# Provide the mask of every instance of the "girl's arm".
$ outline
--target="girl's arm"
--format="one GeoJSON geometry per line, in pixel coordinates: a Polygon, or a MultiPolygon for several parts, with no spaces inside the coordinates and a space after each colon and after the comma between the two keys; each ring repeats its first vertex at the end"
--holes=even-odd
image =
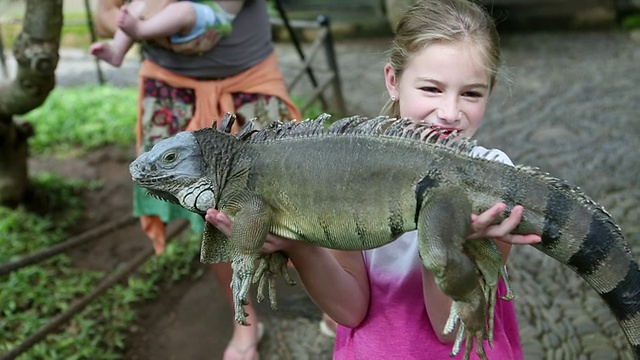
{"type": "MultiPolygon", "coordinates": [[[[301,241],[285,239],[274,235],[269,234],[262,249],[262,253],[270,253],[276,251],[283,251],[288,254],[296,269],[309,296],[321,309],[335,321],[347,327],[354,327],[360,324],[367,314],[370,294],[368,279],[361,251],[335,251],[309,244],[301,241]]],[[[229,237],[231,233],[231,222],[225,215],[214,209],[208,209],[205,219],[229,237]]]]}
{"type": "MultiPolygon", "coordinates": [[[[540,236],[533,234],[524,235],[510,234],[520,223],[523,209],[522,206],[515,206],[508,217],[499,224],[491,225],[506,208],[506,204],[502,203],[498,203],[478,216],[473,213],[471,226],[473,233],[469,235],[468,239],[493,238],[501,253],[503,262],[506,263],[512,244],[533,244],[541,241],[540,236]]],[[[437,285],[433,274],[424,268],[422,269],[423,279],[423,290],[425,307],[432,326],[438,337],[439,341],[446,343],[452,343],[455,339],[456,331],[446,335],[442,335],[443,330],[449,315],[452,302],[452,299],[443,293],[437,285]]]]}

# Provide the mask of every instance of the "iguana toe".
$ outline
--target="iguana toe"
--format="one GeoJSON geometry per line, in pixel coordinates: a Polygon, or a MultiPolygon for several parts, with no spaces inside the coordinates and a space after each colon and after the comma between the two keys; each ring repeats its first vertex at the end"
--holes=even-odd
{"type": "Polygon", "coordinates": [[[282,275],[285,281],[289,285],[295,285],[295,281],[293,281],[287,269],[288,258],[283,252],[274,252],[274,253],[263,255],[254,276],[253,282],[258,284],[257,301],[260,302],[264,300],[265,296],[265,288],[268,288],[270,303],[273,310],[277,309],[276,285],[276,281],[279,275],[282,275]]]}

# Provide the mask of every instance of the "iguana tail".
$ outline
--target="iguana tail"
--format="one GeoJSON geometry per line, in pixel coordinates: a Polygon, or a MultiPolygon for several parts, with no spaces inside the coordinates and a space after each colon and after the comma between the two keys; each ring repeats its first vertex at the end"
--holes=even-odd
{"type": "Polygon", "coordinates": [[[620,229],[606,211],[576,188],[568,189],[565,183],[552,189],[546,198],[547,202],[544,209],[544,220],[538,225],[542,227],[542,242],[533,246],[544,253],[558,260],[572,269],[589,283],[609,307],[619,323],[629,342],[636,359],[640,359],[640,268],[638,263],[634,260],[620,229]]]}

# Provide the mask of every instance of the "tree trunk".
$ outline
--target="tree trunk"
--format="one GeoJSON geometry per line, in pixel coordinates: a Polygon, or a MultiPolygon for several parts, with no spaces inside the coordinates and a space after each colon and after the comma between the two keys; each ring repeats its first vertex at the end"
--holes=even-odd
{"type": "Polygon", "coordinates": [[[23,29],[16,39],[13,48],[13,54],[17,63],[17,72],[15,78],[0,83],[0,206],[15,206],[23,201],[28,187],[28,171],[27,167],[28,149],[27,139],[34,134],[31,124],[14,121],[14,115],[21,115],[41,105],[55,85],[55,71],[59,57],[58,52],[63,21],[62,8],[63,0],[26,0],[25,14],[23,18],[23,29]]]}

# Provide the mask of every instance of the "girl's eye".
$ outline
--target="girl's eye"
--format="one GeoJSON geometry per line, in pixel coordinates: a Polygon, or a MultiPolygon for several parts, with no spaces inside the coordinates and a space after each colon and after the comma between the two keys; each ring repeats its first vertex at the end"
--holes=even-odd
{"type": "Polygon", "coordinates": [[[421,90],[430,93],[440,93],[440,90],[436,87],[426,86],[428,87],[423,87],[419,89],[421,90]]]}
{"type": "Polygon", "coordinates": [[[483,97],[483,94],[479,92],[471,91],[463,93],[463,96],[468,97],[475,98],[479,98],[483,97]]]}

